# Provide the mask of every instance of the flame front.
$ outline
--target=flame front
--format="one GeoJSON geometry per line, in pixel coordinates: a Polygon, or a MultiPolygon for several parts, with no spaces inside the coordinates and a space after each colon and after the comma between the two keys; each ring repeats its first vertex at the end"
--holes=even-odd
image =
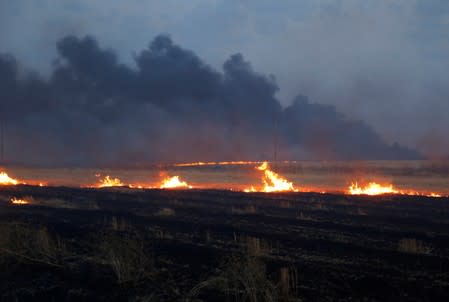
{"type": "Polygon", "coordinates": [[[17,205],[23,205],[31,203],[29,201],[25,199],[21,199],[14,197],[12,198],[11,199],[11,203],[17,205]]]}
{"type": "Polygon", "coordinates": [[[392,187],[394,186],[390,184],[388,185],[381,185],[375,182],[370,182],[367,186],[361,187],[359,187],[357,182],[351,184],[348,190],[348,193],[352,195],[371,195],[392,194],[397,194],[400,192],[392,187]]]}
{"type": "MultiPolygon", "coordinates": [[[[260,191],[269,193],[270,192],[283,192],[290,191],[297,192],[298,190],[294,188],[293,183],[288,181],[269,169],[269,166],[267,162],[263,162],[261,165],[256,168],[257,169],[264,172],[262,179],[264,186],[260,191]]],[[[251,188],[243,190],[246,192],[255,192],[259,191],[252,186],[251,188]]]]}
{"type": "Polygon", "coordinates": [[[15,185],[19,184],[19,181],[8,176],[9,175],[5,172],[0,172],[0,185],[15,185]]]}
{"type": "Polygon", "coordinates": [[[372,195],[393,194],[404,195],[417,196],[438,197],[442,197],[442,195],[433,192],[427,193],[415,191],[405,190],[399,190],[394,188],[392,184],[384,185],[379,184],[375,182],[371,182],[366,186],[360,188],[357,182],[350,184],[347,193],[351,195],[372,195]]]}
{"type": "Polygon", "coordinates": [[[101,179],[99,184],[96,186],[100,188],[105,187],[123,186],[125,186],[124,185],[119,178],[112,178],[108,175],[103,179],[101,179]]]}
{"type": "Polygon", "coordinates": [[[236,165],[246,165],[259,164],[262,162],[256,161],[229,161],[209,162],[203,162],[199,161],[201,162],[183,163],[174,164],[175,167],[187,167],[206,166],[217,166],[236,165]]]}
{"type": "Polygon", "coordinates": [[[174,176],[172,177],[168,177],[163,180],[160,186],[161,189],[165,189],[182,188],[193,188],[184,181],[180,180],[179,176],[174,176]]]}

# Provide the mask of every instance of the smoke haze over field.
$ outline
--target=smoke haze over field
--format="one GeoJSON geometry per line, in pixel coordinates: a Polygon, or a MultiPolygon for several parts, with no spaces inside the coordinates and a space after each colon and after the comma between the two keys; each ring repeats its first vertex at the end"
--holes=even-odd
{"type": "Polygon", "coordinates": [[[275,140],[278,140],[278,159],[404,159],[421,157],[416,150],[430,158],[449,156],[449,86],[446,82],[449,77],[449,2],[437,0],[358,1],[354,0],[292,1],[215,0],[167,1],[68,0],[10,1],[0,0],[0,114],[6,122],[6,159],[25,163],[70,165],[125,164],[171,161],[249,159],[273,159],[275,140]]]}
{"type": "Polygon", "coordinates": [[[233,54],[224,64],[221,72],[207,65],[194,53],[175,44],[168,35],[159,35],[150,43],[148,48],[135,55],[136,69],[119,63],[113,51],[102,49],[94,38],[67,36],[56,43],[59,55],[49,80],[42,79],[34,74],[23,71],[12,56],[3,55],[0,60],[1,111],[7,126],[9,156],[12,160],[38,164],[93,165],[129,164],[168,161],[260,159],[272,158],[275,137],[279,143],[279,159],[390,159],[419,157],[418,153],[396,145],[389,146],[368,126],[360,121],[352,121],[337,113],[334,107],[309,103],[306,97],[298,96],[292,104],[284,109],[274,95],[278,89],[273,77],[256,73],[241,54],[233,54]]]}

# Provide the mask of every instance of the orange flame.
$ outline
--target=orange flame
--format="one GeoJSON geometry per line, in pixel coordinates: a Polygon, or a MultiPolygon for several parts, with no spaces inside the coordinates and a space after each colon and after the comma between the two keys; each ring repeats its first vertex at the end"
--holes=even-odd
{"type": "MultiPolygon", "coordinates": [[[[297,192],[298,190],[294,188],[293,184],[280,176],[276,173],[270,170],[267,162],[264,162],[259,166],[255,168],[264,172],[262,179],[264,186],[260,191],[263,192],[281,192],[290,191],[297,192]]],[[[258,192],[253,186],[251,188],[243,190],[246,192],[258,192]]]]}
{"type": "Polygon", "coordinates": [[[244,192],[248,192],[246,193],[251,192],[258,192],[255,188],[254,186],[249,187],[251,188],[244,189],[244,192]]]}
{"type": "Polygon", "coordinates": [[[105,179],[101,179],[99,184],[96,186],[100,188],[105,187],[123,186],[125,186],[124,185],[119,178],[112,178],[108,175],[103,178],[105,179]]]}
{"type": "Polygon", "coordinates": [[[132,189],[142,189],[147,188],[143,185],[139,184],[129,184],[128,187],[132,189]]]}
{"type": "Polygon", "coordinates": [[[9,175],[5,172],[0,172],[0,185],[15,185],[19,184],[19,181],[8,176],[9,175]]]}
{"type": "Polygon", "coordinates": [[[176,164],[173,166],[180,167],[185,167],[204,166],[209,166],[228,165],[246,165],[255,164],[259,164],[262,162],[256,161],[220,161],[218,162],[202,162],[182,163],[176,164]]]}
{"type": "Polygon", "coordinates": [[[14,197],[12,198],[11,199],[11,203],[17,205],[23,205],[31,203],[29,201],[25,199],[21,199],[14,197]]]}
{"type": "Polygon", "coordinates": [[[163,180],[160,186],[161,189],[165,189],[182,188],[193,188],[184,181],[180,180],[179,176],[174,176],[172,177],[168,177],[163,180]]]}
{"type": "Polygon", "coordinates": [[[394,188],[392,184],[385,185],[381,185],[375,182],[370,182],[367,186],[359,187],[357,182],[350,184],[347,193],[351,195],[370,195],[393,194],[406,195],[417,196],[438,197],[442,197],[442,195],[433,192],[427,193],[415,191],[399,190],[394,188]]]}
{"type": "Polygon", "coordinates": [[[363,187],[359,187],[357,182],[351,184],[348,190],[348,193],[352,195],[370,195],[391,194],[397,194],[400,192],[392,187],[394,186],[392,185],[381,185],[375,182],[370,182],[367,186],[363,187]]]}

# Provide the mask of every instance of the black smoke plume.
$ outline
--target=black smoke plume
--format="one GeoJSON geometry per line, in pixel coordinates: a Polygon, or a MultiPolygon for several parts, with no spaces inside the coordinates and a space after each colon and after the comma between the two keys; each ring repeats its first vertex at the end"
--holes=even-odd
{"type": "Polygon", "coordinates": [[[10,55],[0,55],[0,112],[4,127],[5,159],[10,162],[53,166],[57,165],[74,166],[109,166],[142,165],[158,162],[273,159],[275,152],[278,160],[301,159],[419,159],[421,154],[397,144],[389,145],[371,128],[362,121],[349,120],[330,106],[311,103],[304,96],[298,96],[290,106],[283,108],[275,96],[278,89],[274,78],[255,72],[241,54],[233,54],[223,65],[222,71],[216,70],[205,63],[194,53],[175,44],[168,35],[159,35],[151,42],[148,48],[134,55],[135,67],[121,64],[112,50],[102,49],[94,38],[67,36],[57,43],[58,56],[51,77],[44,79],[35,73],[27,71],[10,55]]]}

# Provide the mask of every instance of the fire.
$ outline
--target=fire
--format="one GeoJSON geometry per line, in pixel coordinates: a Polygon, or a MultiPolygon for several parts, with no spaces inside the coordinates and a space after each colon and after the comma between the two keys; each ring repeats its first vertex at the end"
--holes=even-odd
{"type": "Polygon", "coordinates": [[[248,193],[249,192],[257,192],[257,191],[254,187],[254,186],[249,187],[251,188],[244,189],[244,192],[248,193]]]}
{"type": "Polygon", "coordinates": [[[124,185],[119,178],[112,178],[108,175],[103,179],[101,179],[99,184],[96,186],[100,188],[105,187],[123,186],[125,186],[124,185]]]}
{"type": "MultiPolygon", "coordinates": [[[[290,191],[297,192],[298,190],[294,188],[293,184],[280,176],[276,173],[270,170],[267,162],[263,162],[261,165],[256,168],[257,169],[264,172],[262,179],[264,186],[260,191],[263,192],[281,192],[290,191]]],[[[243,190],[246,192],[258,192],[253,186],[251,188],[243,190]]]]}
{"type": "Polygon", "coordinates": [[[356,182],[350,185],[348,189],[347,193],[351,195],[370,195],[393,194],[406,195],[415,196],[438,197],[442,197],[442,195],[433,192],[427,193],[415,191],[399,190],[394,188],[392,184],[385,185],[381,185],[375,182],[370,182],[367,186],[363,187],[359,187],[358,183],[356,182]]]}
{"type": "Polygon", "coordinates": [[[145,187],[145,186],[138,184],[129,184],[128,187],[132,189],[144,189],[145,187]]]}
{"type": "Polygon", "coordinates": [[[11,199],[11,203],[17,205],[23,205],[31,203],[29,201],[25,199],[21,199],[14,197],[12,198],[11,199]]]}
{"type": "Polygon", "coordinates": [[[391,194],[397,194],[400,192],[392,187],[394,186],[392,185],[381,185],[375,182],[370,182],[367,186],[363,187],[359,187],[357,182],[351,184],[348,190],[348,193],[352,195],[370,195],[391,194]]]}
{"type": "Polygon", "coordinates": [[[202,162],[182,163],[176,164],[173,166],[180,167],[186,167],[205,166],[211,166],[230,165],[246,165],[259,164],[262,162],[256,161],[221,161],[217,162],[202,162]]]}
{"type": "Polygon", "coordinates": [[[160,186],[161,189],[165,189],[182,188],[193,188],[184,181],[180,180],[179,176],[174,176],[172,177],[168,177],[163,180],[160,186]]]}
{"type": "Polygon", "coordinates": [[[19,184],[19,181],[8,176],[9,175],[5,172],[0,172],[0,185],[15,185],[19,184]]]}

